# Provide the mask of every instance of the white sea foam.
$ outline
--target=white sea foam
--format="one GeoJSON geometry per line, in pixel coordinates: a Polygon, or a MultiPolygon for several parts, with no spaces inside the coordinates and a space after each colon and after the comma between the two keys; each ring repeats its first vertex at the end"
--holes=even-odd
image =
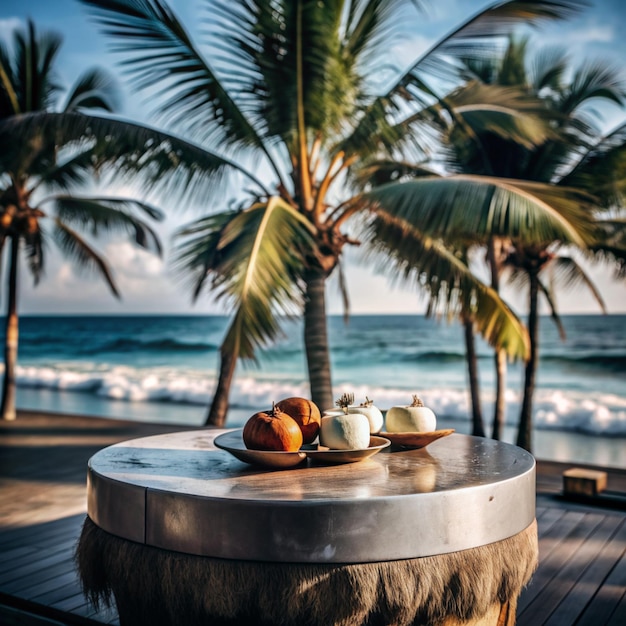
{"type": "MultiPolygon", "coordinates": [[[[17,366],[17,379],[19,387],[90,393],[102,397],[131,402],[163,402],[208,405],[215,390],[215,378],[202,371],[162,368],[138,368],[123,366],[108,368],[95,364],[66,364],[62,366],[17,366]]],[[[603,392],[592,393],[553,389],[537,389],[534,400],[534,423],[537,428],[574,431],[607,436],[626,436],[626,398],[603,392]]],[[[252,409],[271,406],[272,401],[291,396],[308,396],[308,384],[304,381],[296,382],[278,379],[269,381],[245,372],[235,378],[231,394],[231,406],[252,409]]],[[[450,388],[431,388],[421,392],[420,397],[439,417],[465,420],[469,414],[469,398],[467,390],[450,388]]],[[[412,390],[383,387],[344,384],[334,389],[335,398],[345,392],[354,393],[357,402],[364,401],[366,396],[373,400],[382,410],[394,405],[410,405],[412,390]]],[[[517,423],[521,396],[519,392],[508,389],[506,423],[517,423]]],[[[484,393],[482,400],[485,417],[490,416],[493,399],[490,393],[484,393]]]]}

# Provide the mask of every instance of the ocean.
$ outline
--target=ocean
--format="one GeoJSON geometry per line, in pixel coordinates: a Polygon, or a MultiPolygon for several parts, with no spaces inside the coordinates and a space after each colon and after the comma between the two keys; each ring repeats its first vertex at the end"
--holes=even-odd
{"type": "MultiPolygon", "coordinates": [[[[147,421],[203,425],[217,377],[219,347],[229,320],[221,316],[25,316],[21,317],[18,368],[18,408],[147,421]]],[[[534,453],[540,458],[626,467],[626,315],[562,317],[568,339],[562,342],[550,318],[540,319],[540,360],[534,406],[534,453]]],[[[382,410],[396,404],[408,404],[415,392],[436,412],[439,428],[455,428],[459,432],[470,432],[469,401],[462,329],[458,323],[439,322],[419,316],[365,315],[351,317],[347,325],[339,315],[328,318],[334,393],[353,392],[358,402],[370,397],[382,410]]],[[[258,355],[257,364],[239,364],[232,390],[228,426],[241,426],[251,414],[286,396],[309,396],[300,320],[286,320],[282,338],[258,355]]],[[[505,440],[514,442],[523,376],[521,363],[509,364],[505,440]]],[[[483,411],[488,433],[491,421],[494,380],[490,347],[480,341],[478,345],[483,411]]]]}

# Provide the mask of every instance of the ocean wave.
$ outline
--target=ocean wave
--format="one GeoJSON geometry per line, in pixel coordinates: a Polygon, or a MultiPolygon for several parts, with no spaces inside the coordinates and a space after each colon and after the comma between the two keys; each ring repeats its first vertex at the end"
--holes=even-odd
{"type": "MultiPolygon", "coordinates": [[[[185,342],[170,338],[166,338],[155,340],[141,340],[130,338],[119,338],[108,342],[103,343],[97,347],[97,351],[102,352],[122,352],[122,353],[139,351],[148,352],[215,352],[220,347],[214,344],[202,342],[185,342]]],[[[94,349],[92,345],[87,352],[93,352],[94,349]]]]}
{"type": "MultiPolygon", "coordinates": [[[[555,354],[545,354],[540,356],[540,361],[546,363],[562,364],[572,367],[591,367],[601,369],[609,369],[613,371],[626,371],[626,354],[620,353],[616,354],[604,353],[591,353],[582,355],[572,354],[565,355],[555,354]]],[[[461,362],[466,360],[466,356],[463,352],[435,351],[417,352],[410,354],[404,352],[396,354],[389,354],[387,360],[392,361],[399,361],[410,363],[431,362],[440,364],[461,362]]],[[[480,361],[493,360],[493,353],[479,353],[477,356],[480,361]]]]}
{"type": "MultiPolygon", "coordinates": [[[[464,361],[466,358],[465,354],[460,352],[438,351],[426,351],[424,352],[416,352],[413,354],[407,354],[404,352],[398,355],[399,360],[406,362],[433,362],[442,363],[464,361]]],[[[483,357],[478,358],[486,358],[487,354],[483,357]]]]}
{"type": "MultiPolygon", "coordinates": [[[[208,406],[215,390],[215,376],[202,371],[161,368],[138,368],[119,366],[108,369],[94,366],[87,370],[83,363],[81,367],[21,366],[17,367],[17,382],[20,387],[43,388],[51,390],[90,393],[100,397],[131,402],[165,402],[208,406]]],[[[534,423],[537,428],[569,431],[608,436],[626,436],[626,397],[603,392],[564,391],[555,389],[537,389],[534,400],[534,423]]],[[[307,381],[281,380],[267,380],[251,375],[236,376],[231,392],[231,407],[254,410],[271,407],[272,402],[290,396],[309,396],[307,381]]],[[[469,398],[466,389],[434,388],[419,393],[422,399],[441,419],[467,420],[469,413],[469,398]]],[[[412,390],[379,386],[343,384],[333,390],[336,398],[344,392],[354,393],[358,403],[370,397],[382,409],[411,403],[412,390]]],[[[513,425],[517,423],[521,397],[517,391],[508,390],[506,422],[513,425]]],[[[493,397],[489,392],[482,395],[483,406],[489,414],[493,397]]]]}
{"type": "Polygon", "coordinates": [[[603,353],[590,353],[592,354],[578,355],[574,354],[568,355],[558,355],[548,354],[540,358],[543,361],[563,363],[571,365],[588,365],[600,368],[608,368],[615,371],[626,371],[626,355],[622,353],[617,354],[603,353]]]}

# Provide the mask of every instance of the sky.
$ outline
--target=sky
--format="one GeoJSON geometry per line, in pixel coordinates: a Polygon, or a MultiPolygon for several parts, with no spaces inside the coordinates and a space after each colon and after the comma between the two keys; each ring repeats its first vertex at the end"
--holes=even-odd
{"type": "MultiPolygon", "coordinates": [[[[223,306],[215,302],[211,293],[205,293],[193,304],[188,286],[172,271],[167,252],[172,233],[183,224],[192,221],[198,215],[174,211],[157,228],[165,244],[166,254],[162,260],[123,241],[110,241],[100,248],[111,263],[114,276],[122,294],[121,301],[114,298],[102,280],[92,275],[83,275],[51,248],[47,254],[45,275],[35,287],[24,266],[20,290],[20,313],[25,314],[129,314],[140,313],[163,314],[205,314],[225,312],[223,306]]],[[[6,41],[14,28],[32,17],[39,30],[55,30],[64,37],[58,65],[62,82],[69,86],[80,73],[95,65],[107,67],[119,75],[123,95],[122,114],[129,118],[148,123],[146,107],[141,95],[134,93],[116,68],[115,59],[107,50],[107,42],[77,0],[3,0],[0,4],[0,38],[6,41]]],[[[533,46],[559,45],[566,47],[574,59],[608,59],[626,70],[626,2],[622,0],[595,0],[577,17],[566,22],[547,24],[531,32],[533,46]]],[[[374,267],[366,264],[359,251],[350,250],[345,254],[344,269],[349,287],[351,314],[398,313],[406,314],[423,313],[426,300],[414,285],[394,285],[374,267]]],[[[480,0],[430,0],[425,13],[389,51],[390,60],[397,65],[407,65],[457,25],[492,2],[480,0]]],[[[610,268],[595,266],[587,269],[604,297],[609,313],[626,313],[626,284],[613,282],[610,268]]],[[[599,309],[594,299],[582,288],[559,292],[557,299],[559,313],[598,313],[599,309]]],[[[202,0],[170,0],[170,4],[195,37],[202,0]]],[[[328,285],[328,311],[332,314],[342,313],[343,307],[337,280],[332,277],[328,285]]],[[[607,131],[626,121],[626,111],[613,108],[602,110],[602,125],[607,131]]],[[[506,288],[503,293],[516,312],[523,315],[526,311],[522,294],[506,288]]],[[[115,194],[140,196],[131,188],[116,188],[115,194]]]]}

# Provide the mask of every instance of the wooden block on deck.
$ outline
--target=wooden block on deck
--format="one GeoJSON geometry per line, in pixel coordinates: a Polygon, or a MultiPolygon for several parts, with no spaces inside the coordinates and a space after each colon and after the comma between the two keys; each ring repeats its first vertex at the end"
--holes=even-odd
{"type": "Polygon", "coordinates": [[[596,496],[606,489],[607,483],[607,472],[580,468],[572,468],[563,472],[563,492],[565,496],[580,495],[592,497],[596,496]]]}

